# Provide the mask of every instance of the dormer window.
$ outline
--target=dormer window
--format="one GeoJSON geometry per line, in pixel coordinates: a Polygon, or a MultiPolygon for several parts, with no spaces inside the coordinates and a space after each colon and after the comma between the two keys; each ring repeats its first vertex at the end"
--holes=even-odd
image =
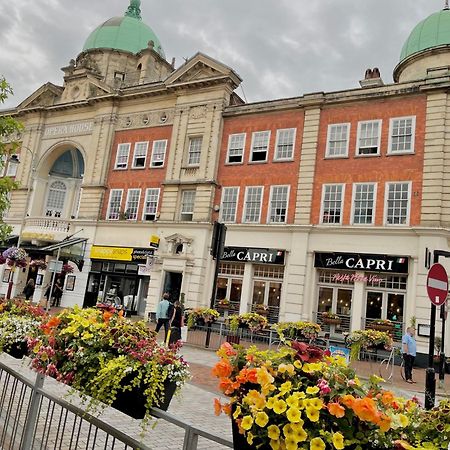
{"type": "Polygon", "coordinates": [[[123,82],[121,81],[125,81],[125,73],[123,72],[115,71],[114,74],[114,79],[123,82]]]}

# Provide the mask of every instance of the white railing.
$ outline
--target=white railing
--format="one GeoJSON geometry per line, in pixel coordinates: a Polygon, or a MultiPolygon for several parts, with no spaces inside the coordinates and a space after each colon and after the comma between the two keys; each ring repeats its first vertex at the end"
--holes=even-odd
{"type": "Polygon", "coordinates": [[[46,232],[60,232],[65,233],[69,232],[70,226],[70,222],[62,219],[49,217],[41,217],[39,218],[31,218],[27,219],[25,225],[25,229],[32,229],[41,231],[46,232]]]}

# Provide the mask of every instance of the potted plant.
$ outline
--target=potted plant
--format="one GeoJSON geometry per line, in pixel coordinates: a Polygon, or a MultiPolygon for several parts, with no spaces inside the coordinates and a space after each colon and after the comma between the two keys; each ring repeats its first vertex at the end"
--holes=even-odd
{"type": "Polygon", "coordinates": [[[245,313],[241,315],[231,315],[228,319],[230,330],[235,332],[239,327],[244,328],[249,328],[253,332],[257,332],[262,330],[266,328],[268,324],[267,318],[259,314],[255,313],[245,313]]]}
{"type": "Polygon", "coordinates": [[[188,328],[192,328],[195,325],[204,325],[209,323],[213,323],[221,316],[217,310],[209,308],[204,308],[198,307],[200,308],[195,308],[187,312],[188,317],[187,318],[187,324],[188,328]]]}
{"type": "Polygon", "coordinates": [[[391,331],[391,333],[394,329],[394,325],[393,322],[387,319],[376,319],[368,324],[367,327],[375,330],[382,331],[391,331]]]}
{"type": "Polygon", "coordinates": [[[322,321],[324,324],[333,325],[340,325],[341,321],[341,318],[336,314],[329,311],[327,311],[321,313],[321,317],[322,321]]]}
{"type": "Polygon", "coordinates": [[[80,309],[76,306],[73,310],[67,310],[51,318],[41,326],[42,334],[28,342],[32,355],[31,365],[36,371],[43,373],[71,386],[80,392],[92,407],[102,402],[107,405],[111,405],[136,418],[147,418],[153,406],[167,408],[170,397],[179,389],[189,376],[187,363],[178,354],[179,344],[168,348],[157,343],[154,332],[150,330],[144,322],[131,322],[110,311],[102,311],[96,308],[80,309]]]}
{"type": "Polygon", "coordinates": [[[216,308],[219,310],[224,310],[222,311],[229,310],[231,307],[231,303],[228,299],[224,298],[217,301],[216,306],[216,308]]]}
{"type": "Polygon", "coordinates": [[[11,267],[26,267],[27,263],[27,254],[25,250],[21,248],[15,247],[14,246],[9,248],[2,253],[3,258],[6,260],[6,264],[11,267]]]}
{"type": "MultiPolygon", "coordinates": [[[[366,385],[360,381],[351,367],[347,366],[343,358],[326,356],[321,350],[304,343],[294,341],[291,346],[284,347],[277,351],[261,351],[254,347],[247,349],[225,343],[217,353],[220,358],[212,373],[220,379],[220,388],[229,401],[215,399],[215,411],[217,415],[224,412],[230,415],[232,421],[234,448],[239,450],[256,449],[303,449],[322,450],[347,449],[351,450],[394,449],[412,449],[408,442],[411,428],[418,435],[420,428],[420,421],[427,412],[423,412],[415,401],[409,401],[396,397],[392,392],[383,390],[378,384],[379,378],[373,375],[366,385]]],[[[450,426],[445,432],[446,438],[450,435],[450,426]]],[[[450,422],[447,416],[443,423],[450,422]]]]}
{"type": "Polygon", "coordinates": [[[45,261],[41,259],[36,259],[38,260],[32,260],[29,265],[30,267],[34,267],[37,269],[45,270],[47,269],[47,265],[45,261]]]}
{"type": "Polygon", "coordinates": [[[367,330],[356,330],[346,336],[346,341],[350,348],[350,357],[353,361],[358,358],[361,350],[373,350],[380,349],[391,350],[393,344],[392,337],[386,332],[369,329],[367,330]]]}
{"type": "Polygon", "coordinates": [[[261,314],[259,315],[267,316],[269,313],[269,306],[265,305],[261,303],[257,303],[254,308],[256,313],[261,314]]]}
{"type": "Polygon", "coordinates": [[[315,339],[321,331],[320,325],[311,322],[303,321],[296,322],[281,322],[277,324],[272,325],[272,329],[276,331],[279,337],[282,342],[286,342],[288,340],[292,340],[296,339],[309,341],[315,339]]]}

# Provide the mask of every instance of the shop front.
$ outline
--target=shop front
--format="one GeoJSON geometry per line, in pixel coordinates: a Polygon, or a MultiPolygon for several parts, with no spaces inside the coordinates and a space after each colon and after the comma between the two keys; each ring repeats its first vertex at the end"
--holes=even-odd
{"type": "Polygon", "coordinates": [[[235,313],[256,312],[267,316],[268,320],[273,323],[278,321],[285,266],[285,250],[242,247],[225,247],[220,263],[215,305],[217,309],[235,313]],[[225,309],[223,305],[226,298],[228,305],[225,309]]]}
{"type": "Polygon", "coordinates": [[[404,329],[404,320],[406,313],[407,286],[409,269],[409,258],[404,256],[396,256],[379,254],[347,253],[315,253],[314,263],[317,273],[317,300],[314,315],[317,322],[331,335],[339,335],[357,329],[372,328],[376,322],[389,321],[392,326],[392,333],[395,340],[400,340],[404,329]]]}
{"type": "Polygon", "coordinates": [[[124,306],[130,314],[144,315],[147,295],[150,278],[150,272],[146,266],[147,258],[153,256],[155,250],[150,248],[115,247],[100,246],[93,245],[90,251],[91,265],[84,301],[84,307],[89,307],[99,303],[118,304],[124,306]]]}

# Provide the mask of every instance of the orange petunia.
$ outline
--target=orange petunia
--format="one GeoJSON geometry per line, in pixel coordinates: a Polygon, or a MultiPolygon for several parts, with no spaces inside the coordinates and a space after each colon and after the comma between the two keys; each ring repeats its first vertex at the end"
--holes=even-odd
{"type": "Polygon", "coordinates": [[[386,432],[390,429],[391,425],[391,418],[389,417],[385,414],[381,414],[381,415],[376,422],[382,432],[386,432]]]}
{"type": "Polygon", "coordinates": [[[213,367],[212,372],[213,375],[219,378],[223,378],[228,377],[230,376],[233,370],[232,366],[229,362],[225,360],[221,360],[213,367]]]}
{"type": "Polygon", "coordinates": [[[52,329],[57,327],[61,322],[61,321],[58,317],[54,316],[50,318],[47,323],[42,326],[42,327],[44,334],[48,335],[52,333],[52,329]]]}
{"type": "Polygon", "coordinates": [[[216,416],[219,416],[221,414],[222,410],[222,405],[219,399],[215,398],[214,399],[214,412],[216,416]]]}
{"type": "Polygon", "coordinates": [[[219,383],[219,388],[223,391],[225,395],[232,395],[235,390],[239,389],[240,385],[241,384],[237,382],[233,382],[231,379],[227,378],[221,378],[220,382],[219,383]]]}
{"type": "Polygon", "coordinates": [[[361,399],[355,399],[352,405],[352,408],[356,415],[362,420],[374,423],[377,423],[379,419],[379,412],[376,406],[376,404],[373,398],[366,397],[361,399]]]}
{"type": "Polygon", "coordinates": [[[231,416],[231,404],[229,403],[225,404],[222,405],[222,410],[226,415],[231,416]]]}
{"type": "Polygon", "coordinates": [[[110,320],[113,315],[113,313],[108,311],[104,311],[103,314],[103,319],[106,324],[108,324],[110,320]]]}
{"type": "Polygon", "coordinates": [[[344,417],[345,413],[345,408],[340,405],[339,403],[335,402],[331,403],[329,403],[327,407],[330,414],[338,418],[340,418],[344,417]]]}
{"type": "Polygon", "coordinates": [[[343,403],[347,408],[352,408],[352,406],[355,400],[355,398],[353,395],[347,394],[341,398],[342,405],[343,403]]]}
{"type": "Polygon", "coordinates": [[[256,368],[249,369],[245,368],[244,367],[236,377],[236,380],[241,383],[249,382],[252,383],[257,383],[258,379],[257,378],[257,372],[256,368]]]}
{"type": "Polygon", "coordinates": [[[383,405],[387,406],[392,404],[394,400],[394,396],[392,392],[388,391],[384,391],[382,395],[381,400],[383,404],[383,405]]]}

